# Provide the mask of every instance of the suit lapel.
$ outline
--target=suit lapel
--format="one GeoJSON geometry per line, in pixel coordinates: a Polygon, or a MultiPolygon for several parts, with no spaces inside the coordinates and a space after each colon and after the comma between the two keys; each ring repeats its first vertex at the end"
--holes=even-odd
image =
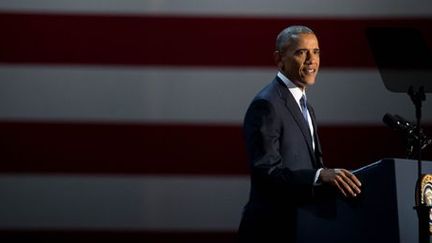
{"type": "Polygon", "coordinates": [[[312,139],[309,127],[308,127],[300,110],[297,103],[292,95],[283,82],[277,78],[276,79],[276,84],[279,90],[280,97],[283,101],[284,102],[287,109],[292,115],[294,119],[299,127],[303,135],[303,136],[307,143],[309,151],[314,161],[316,159],[315,158],[312,146],[312,139]]]}
{"type": "Polygon", "coordinates": [[[310,113],[314,130],[315,148],[315,153],[318,164],[318,167],[324,167],[324,165],[322,157],[322,150],[318,133],[318,130],[316,121],[316,117],[314,111],[314,109],[308,104],[309,113],[310,113]]]}

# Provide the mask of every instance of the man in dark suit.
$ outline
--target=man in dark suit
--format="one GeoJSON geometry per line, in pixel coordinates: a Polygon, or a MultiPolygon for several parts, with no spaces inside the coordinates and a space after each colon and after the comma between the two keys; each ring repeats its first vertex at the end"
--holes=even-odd
{"type": "Polygon", "coordinates": [[[274,58],[279,70],[275,79],[258,93],[249,106],[244,119],[244,131],[251,172],[251,187],[249,200],[244,208],[239,230],[240,242],[296,242],[296,209],[303,203],[312,201],[319,188],[325,186],[332,186],[346,197],[356,197],[360,192],[361,183],[353,174],[344,169],[326,169],[323,163],[314,110],[306,101],[306,89],[315,83],[320,63],[320,51],[317,38],[312,30],[304,26],[290,26],[282,31],[277,37],[274,58]]]}

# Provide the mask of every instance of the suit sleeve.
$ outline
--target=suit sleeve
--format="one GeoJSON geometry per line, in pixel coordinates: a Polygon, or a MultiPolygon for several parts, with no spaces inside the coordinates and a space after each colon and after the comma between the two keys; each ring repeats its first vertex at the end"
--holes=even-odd
{"type": "Polygon", "coordinates": [[[266,193],[280,194],[285,192],[288,194],[294,193],[298,199],[308,198],[312,196],[312,192],[314,177],[317,170],[311,169],[291,170],[288,166],[284,166],[283,159],[279,151],[280,136],[283,128],[281,119],[277,114],[272,104],[266,100],[254,100],[250,106],[246,114],[244,122],[244,129],[247,148],[250,160],[250,167],[252,174],[252,178],[256,186],[262,191],[266,193]]]}

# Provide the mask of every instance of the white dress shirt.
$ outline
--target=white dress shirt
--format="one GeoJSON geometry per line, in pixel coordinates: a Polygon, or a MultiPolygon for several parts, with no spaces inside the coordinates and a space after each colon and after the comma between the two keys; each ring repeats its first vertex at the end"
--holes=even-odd
{"type": "MultiPolygon", "coordinates": [[[[278,72],[277,76],[284,82],[293,96],[299,107],[300,111],[302,111],[300,100],[304,94],[306,96],[305,90],[303,90],[297,86],[285,76],[282,72],[278,72]]],[[[311,117],[309,111],[308,112],[308,124],[312,139],[312,147],[314,151],[315,149],[314,130],[311,117]]],[[[314,185],[318,185],[320,183],[316,183],[318,182],[319,175],[322,168],[321,168],[319,169],[318,169],[315,175],[314,181],[314,185]]]]}

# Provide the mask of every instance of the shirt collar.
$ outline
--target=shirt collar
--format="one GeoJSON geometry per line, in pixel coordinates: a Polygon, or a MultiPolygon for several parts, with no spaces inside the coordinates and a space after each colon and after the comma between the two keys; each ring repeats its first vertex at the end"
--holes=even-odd
{"type": "Polygon", "coordinates": [[[300,105],[300,100],[303,95],[307,96],[306,95],[306,94],[302,89],[298,87],[291,81],[281,72],[279,71],[277,75],[286,85],[291,93],[294,97],[297,103],[300,105]]]}

